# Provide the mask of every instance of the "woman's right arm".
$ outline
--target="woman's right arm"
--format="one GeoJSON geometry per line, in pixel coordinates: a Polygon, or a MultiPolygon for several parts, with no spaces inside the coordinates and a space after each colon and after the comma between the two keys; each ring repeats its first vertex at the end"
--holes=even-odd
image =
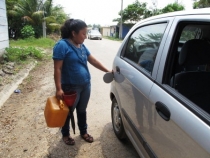
{"type": "Polygon", "coordinates": [[[64,93],[61,86],[61,73],[63,62],[63,60],[54,60],[54,78],[56,89],[56,96],[58,100],[63,99],[63,95],[64,93]]]}

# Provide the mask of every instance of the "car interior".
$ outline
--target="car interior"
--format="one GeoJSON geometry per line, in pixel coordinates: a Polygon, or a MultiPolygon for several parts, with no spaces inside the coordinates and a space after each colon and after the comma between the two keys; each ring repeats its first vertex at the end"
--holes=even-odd
{"type": "Polygon", "coordinates": [[[158,50],[159,44],[159,42],[153,41],[155,42],[150,42],[140,43],[136,41],[138,40],[134,40],[130,39],[128,43],[125,51],[125,56],[123,56],[138,64],[139,63],[145,60],[154,60],[154,58],[158,50]]]}
{"type": "Polygon", "coordinates": [[[202,24],[198,25],[191,24],[184,26],[180,34],[179,39],[175,45],[176,47],[174,48],[175,52],[174,61],[172,72],[169,85],[177,91],[183,95],[197,105],[206,112],[210,115],[210,81],[210,50],[210,24],[202,24]]]}

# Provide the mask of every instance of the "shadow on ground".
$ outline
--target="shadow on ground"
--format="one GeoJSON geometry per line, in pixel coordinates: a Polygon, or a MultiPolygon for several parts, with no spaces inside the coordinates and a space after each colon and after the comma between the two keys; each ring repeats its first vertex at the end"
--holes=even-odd
{"type": "Polygon", "coordinates": [[[49,140],[49,146],[50,146],[48,150],[48,155],[47,155],[43,158],[72,158],[76,157],[79,151],[81,145],[80,141],[81,143],[81,138],[79,136],[73,137],[75,140],[76,144],[73,146],[66,145],[63,141],[62,138],[60,131],[59,129],[59,131],[56,135],[56,138],[53,138],[51,142],[49,140]]]}
{"type": "Polygon", "coordinates": [[[53,136],[51,143],[49,140],[49,145],[48,154],[43,158],[74,158],[76,157],[81,158],[79,157],[90,158],[88,157],[95,158],[101,157],[110,158],[139,158],[138,154],[137,153],[130,141],[126,139],[126,140],[122,142],[118,140],[114,133],[111,122],[105,125],[101,134],[100,137],[94,140],[94,143],[90,144],[81,139],[80,135],[72,137],[75,139],[76,144],[73,146],[69,146],[63,143],[61,136],[60,131],[56,133],[57,134],[53,136]]]}
{"type": "Polygon", "coordinates": [[[101,140],[102,150],[104,157],[111,158],[139,158],[138,154],[130,141],[127,139],[123,141],[120,141],[115,135],[113,129],[112,123],[107,123],[109,124],[106,124],[100,138],[101,140]]]}

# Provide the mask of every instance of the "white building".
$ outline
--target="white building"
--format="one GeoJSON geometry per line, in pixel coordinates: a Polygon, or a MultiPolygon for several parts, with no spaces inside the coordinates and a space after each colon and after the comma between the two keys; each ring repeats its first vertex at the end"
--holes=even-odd
{"type": "Polygon", "coordinates": [[[5,48],[8,47],[9,47],[9,42],[8,29],[8,25],[6,11],[6,4],[5,0],[0,0],[0,57],[1,57],[3,53],[5,48]]]}
{"type": "Polygon", "coordinates": [[[104,26],[100,28],[100,33],[101,31],[102,36],[110,36],[110,27],[108,26],[104,26]]]}

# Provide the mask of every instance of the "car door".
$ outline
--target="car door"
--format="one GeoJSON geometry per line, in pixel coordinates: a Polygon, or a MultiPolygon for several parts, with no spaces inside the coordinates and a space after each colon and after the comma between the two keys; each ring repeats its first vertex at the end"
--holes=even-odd
{"type": "MultiPolygon", "coordinates": [[[[176,47],[176,43],[182,39],[179,34],[185,33],[181,30],[186,26],[192,26],[190,30],[198,30],[201,28],[206,28],[206,29],[210,27],[209,19],[209,15],[190,15],[186,16],[180,16],[176,17],[172,26],[170,32],[175,32],[178,34],[172,34],[167,38],[166,42],[161,59],[156,80],[151,90],[149,98],[150,99],[151,113],[157,116],[155,118],[155,123],[151,130],[147,131],[144,135],[147,142],[153,150],[158,157],[183,158],[196,158],[200,157],[205,158],[210,158],[210,115],[205,112],[176,90],[170,86],[170,77],[168,77],[171,73],[173,69],[174,65],[172,65],[174,58],[173,52],[174,53],[181,48],[176,47]],[[193,29],[197,27],[198,29],[193,29]]],[[[189,35],[197,34],[201,35],[200,31],[195,32],[188,32],[189,35]]]]}
{"type": "Polygon", "coordinates": [[[127,134],[136,146],[140,146],[143,145],[145,150],[151,157],[155,157],[155,154],[146,142],[147,142],[145,133],[156,123],[154,121],[156,116],[151,109],[149,98],[149,94],[154,83],[154,79],[156,78],[159,62],[161,54],[168,32],[174,18],[164,18],[160,20],[153,20],[153,22],[146,22],[132,30],[129,37],[128,37],[122,52],[119,56],[116,57],[114,63],[116,64],[113,68],[115,72],[115,85],[118,96],[117,100],[121,107],[121,112],[123,115],[124,124],[125,128],[127,134]]]}

